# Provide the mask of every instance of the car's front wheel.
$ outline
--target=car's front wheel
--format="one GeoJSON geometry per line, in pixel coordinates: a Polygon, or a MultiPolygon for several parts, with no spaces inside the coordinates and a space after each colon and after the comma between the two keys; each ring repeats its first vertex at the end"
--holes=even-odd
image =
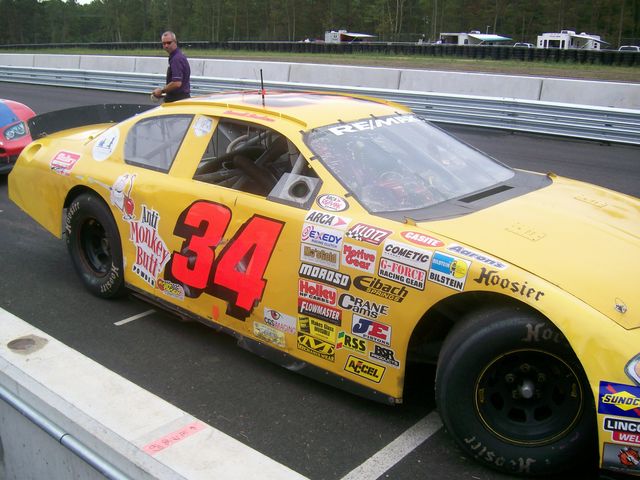
{"type": "Polygon", "coordinates": [[[67,210],[66,223],[66,239],[67,247],[75,269],[88,290],[101,298],[112,298],[120,295],[125,291],[122,252],[122,248],[116,223],[108,207],[102,199],[95,195],[85,193],[78,196],[70,204],[67,210]]]}
{"type": "Polygon", "coordinates": [[[505,472],[541,476],[584,467],[587,462],[595,466],[597,459],[595,436],[596,418],[593,397],[582,368],[563,334],[547,320],[532,313],[512,308],[486,309],[469,316],[456,325],[446,340],[439,356],[436,380],[436,400],[444,425],[468,455],[495,469],[505,472]]]}

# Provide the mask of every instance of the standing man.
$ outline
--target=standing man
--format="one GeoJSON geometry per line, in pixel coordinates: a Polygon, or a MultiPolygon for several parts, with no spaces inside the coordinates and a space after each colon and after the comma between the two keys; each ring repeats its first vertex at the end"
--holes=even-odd
{"type": "Polygon", "coordinates": [[[167,70],[166,83],[164,87],[154,89],[152,95],[157,98],[161,98],[164,93],[165,96],[164,103],[172,102],[190,97],[190,66],[188,60],[177,45],[177,41],[175,33],[168,31],[161,35],[162,48],[169,54],[168,61],[169,65],[167,70]]]}

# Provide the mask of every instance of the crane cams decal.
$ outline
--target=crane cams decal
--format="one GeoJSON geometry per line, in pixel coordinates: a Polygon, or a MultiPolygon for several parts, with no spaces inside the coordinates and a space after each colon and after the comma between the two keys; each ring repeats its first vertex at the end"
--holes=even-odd
{"type": "Polygon", "coordinates": [[[387,315],[389,310],[389,306],[360,298],[345,292],[339,297],[338,304],[343,309],[352,311],[355,313],[362,314],[374,319],[381,315],[387,315]]]}

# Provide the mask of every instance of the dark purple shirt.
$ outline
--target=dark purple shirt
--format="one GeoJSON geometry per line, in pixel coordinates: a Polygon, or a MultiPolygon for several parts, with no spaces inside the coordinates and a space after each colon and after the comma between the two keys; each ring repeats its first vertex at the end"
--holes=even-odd
{"type": "Polygon", "coordinates": [[[180,49],[176,48],[169,56],[168,60],[169,64],[167,71],[166,80],[167,84],[173,81],[179,81],[183,84],[177,89],[167,93],[165,101],[172,101],[188,97],[190,93],[190,66],[187,59],[180,49]]]}

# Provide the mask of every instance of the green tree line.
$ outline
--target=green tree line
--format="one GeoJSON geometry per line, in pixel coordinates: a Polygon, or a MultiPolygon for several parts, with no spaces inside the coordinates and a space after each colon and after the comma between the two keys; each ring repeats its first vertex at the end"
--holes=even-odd
{"type": "Polygon", "coordinates": [[[76,0],[0,0],[0,18],[3,23],[2,44],[117,42],[157,41],[164,30],[174,30],[182,41],[293,41],[323,39],[325,31],[341,29],[375,35],[377,41],[435,41],[441,32],[466,32],[477,30],[483,33],[494,33],[510,37],[515,41],[535,42],[538,34],[566,29],[599,35],[613,47],[623,44],[637,44],[640,40],[640,0],[95,0],[80,3],[76,0]]]}

